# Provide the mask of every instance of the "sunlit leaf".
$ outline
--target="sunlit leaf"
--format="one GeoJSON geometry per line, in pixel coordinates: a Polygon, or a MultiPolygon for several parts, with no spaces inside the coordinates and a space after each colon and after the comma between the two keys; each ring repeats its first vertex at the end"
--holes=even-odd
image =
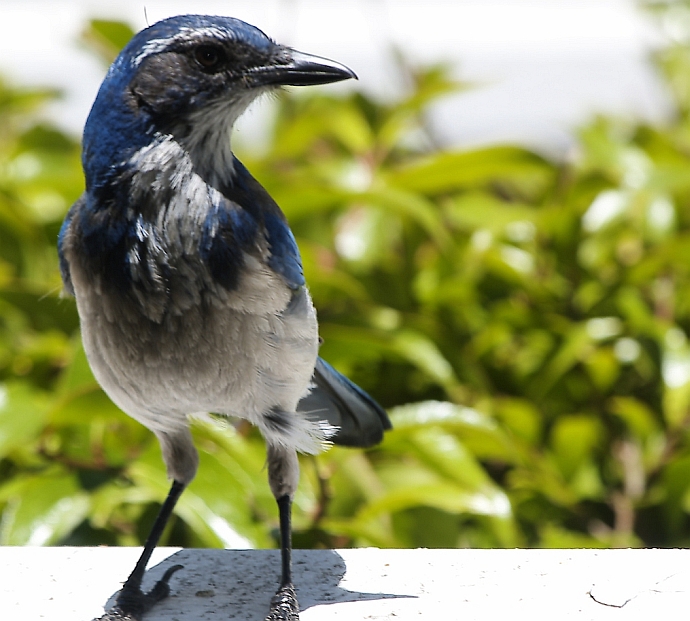
{"type": "Polygon", "coordinates": [[[3,545],[54,545],[67,535],[88,515],[89,499],[75,475],[49,471],[42,477],[22,477],[0,487],[0,502],[6,503],[0,523],[0,539],[3,545]]]}
{"type": "Polygon", "coordinates": [[[463,188],[482,188],[495,181],[514,182],[527,191],[543,189],[552,181],[554,172],[551,166],[543,159],[525,150],[514,147],[493,147],[467,152],[437,154],[433,157],[399,169],[393,172],[390,177],[390,183],[411,190],[436,194],[463,188]]]}
{"type": "Polygon", "coordinates": [[[26,384],[18,383],[10,383],[8,384],[0,384],[0,458],[4,457],[13,449],[26,443],[34,442],[46,421],[49,402],[46,395],[38,393],[26,384]]]}

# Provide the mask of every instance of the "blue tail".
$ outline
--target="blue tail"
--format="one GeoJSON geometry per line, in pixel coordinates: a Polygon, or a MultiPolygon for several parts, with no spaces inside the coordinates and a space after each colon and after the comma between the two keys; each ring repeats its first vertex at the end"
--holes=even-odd
{"type": "Polygon", "coordinates": [[[335,444],[356,447],[368,447],[377,444],[382,440],[384,431],[393,427],[385,411],[373,398],[319,357],[316,363],[313,380],[315,386],[310,394],[299,403],[298,410],[317,420],[326,420],[332,425],[338,428],[338,432],[330,439],[335,444]]]}

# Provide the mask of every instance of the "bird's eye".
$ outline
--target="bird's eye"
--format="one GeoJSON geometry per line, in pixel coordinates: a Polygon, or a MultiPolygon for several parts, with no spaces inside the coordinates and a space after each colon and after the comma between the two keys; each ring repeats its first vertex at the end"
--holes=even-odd
{"type": "Polygon", "coordinates": [[[216,47],[207,45],[196,47],[194,53],[195,60],[205,69],[214,69],[219,67],[224,58],[223,52],[216,47]]]}

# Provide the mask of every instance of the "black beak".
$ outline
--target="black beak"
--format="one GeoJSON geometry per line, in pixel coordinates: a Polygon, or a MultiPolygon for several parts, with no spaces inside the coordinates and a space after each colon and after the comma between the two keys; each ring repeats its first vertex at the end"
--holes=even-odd
{"type": "Polygon", "coordinates": [[[353,78],[357,79],[356,74],[346,66],[328,59],[296,51],[285,49],[287,62],[281,62],[268,66],[264,66],[253,72],[256,80],[262,85],[286,85],[296,86],[315,85],[331,83],[353,78]]]}

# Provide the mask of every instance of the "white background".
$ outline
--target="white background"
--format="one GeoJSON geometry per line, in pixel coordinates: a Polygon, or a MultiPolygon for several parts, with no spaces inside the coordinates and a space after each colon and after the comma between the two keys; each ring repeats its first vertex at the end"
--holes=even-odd
{"type": "MultiPolygon", "coordinates": [[[[389,97],[400,91],[401,83],[390,58],[392,44],[401,47],[414,62],[451,61],[457,77],[477,84],[472,91],[449,97],[434,109],[433,123],[444,144],[460,147],[504,141],[518,142],[561,156],[573,145],[573,130],[593,113],[602,112],[659,120],[669,113],[668,96],[649,63],[649,53],[663,41],[651,19],[631,0],[341,0],[334,2],[311,0],[187,0],[116,0],[0,0],[0,73],[16,83],[59,86],[64,92],[64,100],[50,111],[61,124],[76,133],[80,131],[105,69],[77,43],[78,35],[89,17],[125,19],[136,28],[146,27],[145,6],[149,24],[171,15],[191,12],[232,15],[256,25],[274,39],[304,51],[332,58],[351,66],[360,77],[360,85],[377,96],[389,97]]],[[[261,103],[254,107],[244,130],[250,136],[267,104],[261,103]]],[[[344,84],[327,88],[351,88],[344,84]]]]}

